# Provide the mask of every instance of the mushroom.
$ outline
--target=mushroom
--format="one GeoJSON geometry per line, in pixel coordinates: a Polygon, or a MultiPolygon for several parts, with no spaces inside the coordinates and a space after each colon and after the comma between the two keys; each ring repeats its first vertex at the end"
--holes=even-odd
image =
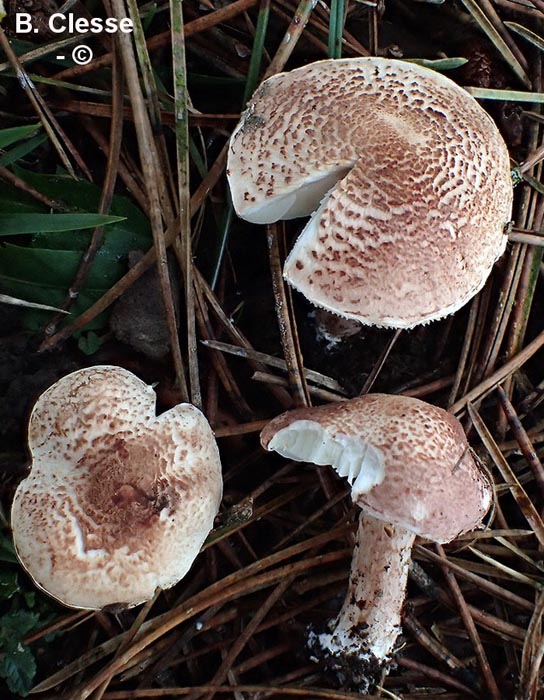
{"type": "Polygon", "coordinates": [[[492,119],[468,93],[444,75],[416,64],[381,57],[321,61],[269,78],[257,89],[230,140],[227,171],[234,207],[240,217],[259,224],[312,215],[285,262],[284,275],[287,281],[314,304],[367,325],[408,328],[454,313],[482,288],[497,258],[503,253],[508,239],[503,230],[511,216],[512,186],[507,148],[492,119]]]}
{"type": "Polygon", "coordinates": [[[66,606],[96,610],[108,606],[132,607],[151,598],[158,587],[165,589],[174,585],[187,573],[212,527],[222,496],[221,464],[213,433],[203,414],[191,404],[181,404],[157,416],[154,390],[126,369],[113,366],[95,366],[66,375],[41,395],[32,411],[29,427],[29,447],[32,459],[31,471],[16,489],[12,510],[13,537],[18,558],[37,586],[66,606]]]}
{"type": "Polygon", "coordinates": [[[416,535],[437,543],[445,543],[478,526],[491,504],[492,490],[488,479],[472,458],[461,423],[448,412],[414,398],[381,394],[369,394],[343,403],[292,410],[273,419],[261,432],[262,446],[290,459],[331,466],[350,483],[353,501],[362,509],[353,557],[348,591],[341,610],[328,632],[310,637],[311,650],[322,657],[327,667],[337,671],[344,683],[350,681],[367,693],[392,657],[399,632],[411,550],[416,535]]]}

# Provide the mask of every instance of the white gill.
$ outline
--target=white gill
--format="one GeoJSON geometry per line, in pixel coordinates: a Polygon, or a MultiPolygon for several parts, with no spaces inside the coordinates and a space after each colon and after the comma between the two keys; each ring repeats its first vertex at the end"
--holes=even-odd
{"type": "Polygon", "coordinates": [[[354,495],[368,492],[383,481],[385,474],[385,464],[382,452],[370,444],[360,439],[340,434],[331,435],[316,422],[308,420],[299,420],[278,431],[270,441],[268,448],[277,452],[288,459],[313,463],[317,465],[331,465],[339,475],[346,478],[350,484],[354,495]]]}

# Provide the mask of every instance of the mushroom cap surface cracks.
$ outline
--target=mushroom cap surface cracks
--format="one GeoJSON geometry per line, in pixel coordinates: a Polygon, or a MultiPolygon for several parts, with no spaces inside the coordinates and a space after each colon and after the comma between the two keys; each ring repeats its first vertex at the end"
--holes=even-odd
{"type": "Polygon", "coordinates": [[[314,213],[289,254],[284,270],[285,278],[314,304],[369,325],[409,327],[443,317],[462,307],[484,284],[496,259],[504,252],[507,240],[503,229],[510,219],[513,193],[507,148],[492,119],[466,91],[444,76],[420,65],[396,60],[372,57],[318,62],[269,78],[258,88],[230,141],[228,175],[235,209],[241,217],[262,223],[314,213]]]}
{"type": "Polygon", "coordinates": [[[291,410],[272,420],[261,432],[261,443],[266,450],[281,431],[297,430],[297,425],[305,425],[310,421],[319,425],[327,439],[341,441],[348,437],[370,445],[373,453],[380,453],[383,457],[384,478],[364,492],[352,489],[352,499],[368,514],[436,542],[447,542],[479,525],[492,502],[492,490],[489,480],[473,459],[462,426],[456,418],[446,411],[417,399],[403,396],[379,394],[369,394],[363,397],[319,407],[291,410]]]}
{"type": "Polygon", "coordinates": [[[221,465],[213,433],[203,414],[191,404],[181,404],[156,417],[154,390],[125,369],[111,366],[97,366],[68,374],[40,396],[32,412],[29,428],[29,446],[32,457],[31,473],[17,487],[12,510],[12,525],[17,555],[37,585],[67,606],[96,609],[111,605],[133,606],[152,597],[157,587],[170,588],[187,573],[212,526],[222,495],[221,465]]]}

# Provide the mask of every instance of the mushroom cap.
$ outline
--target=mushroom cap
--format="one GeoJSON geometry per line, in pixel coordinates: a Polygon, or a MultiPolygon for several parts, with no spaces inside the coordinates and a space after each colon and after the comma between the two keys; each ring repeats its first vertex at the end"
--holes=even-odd
{"type": "Polygon", "coordinates": [[[261,432],[261,443],[265,449],[274,450],[291,459],[331,465],[352,484],[352,498],[364,511],[376,518],[403,528],[435,542],[447,542],[479,525],[492,502],[492,490],[489,480],[471,456],[465,434],[459,421],[446,411],[417,399],[398,395],[370,394],[345,402],[289,411],[272,420],[261,432]]]}
{"type": "Polygon", "coordinates": [[[39,587],[67,606],[96,609],[111,605],[134,606],[151,598],[157,587],[170,588],[188,572],[213,524],[222,496],[221,462],[213,433],[203,414],[191,404],[181,404],[156,417],[154,390],[124,368],[112,366],[96,366],[68,374],[42,394],[32,410],[29,427],[29,446],[32,458],[31,473],[18,485],[12,509],[12,524],[15,547],[21,563],[39,587]]]}
{"type": "Polygon", "coordinates": [[[285,279],[316,305],[368,325],[406,328],[452,314],[481,289],[507,242],[503,227],[510,220],[513,194],[507,147],[491,118],[467,92],[442,74],[410,62],[371,57],[321,61],[269,78],[259,87],[231,138],[227,170],[234,206],[239,216],[252,222],[263,223],[313,214],[285,262],[285,279]]]}

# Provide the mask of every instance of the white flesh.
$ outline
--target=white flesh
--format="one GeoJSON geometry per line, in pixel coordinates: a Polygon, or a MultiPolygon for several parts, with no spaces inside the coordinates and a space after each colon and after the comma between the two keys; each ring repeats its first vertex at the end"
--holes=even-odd
{"type": "MultiPolygon", "coordinates": [[[[294,190],[267,200],[257,205],[251,206],[239,211],[240,206],[236,207],[239,214],[247,221],[258,224],[272,223],[281,220],[287,220],[311,215],[319,206],[325,196],[349,171],[353,164],[339,166],[327,172],[314,175],[304,181],[294,190]]],[[[237,204],[233,193],[234,204],[237,204]]]]}

